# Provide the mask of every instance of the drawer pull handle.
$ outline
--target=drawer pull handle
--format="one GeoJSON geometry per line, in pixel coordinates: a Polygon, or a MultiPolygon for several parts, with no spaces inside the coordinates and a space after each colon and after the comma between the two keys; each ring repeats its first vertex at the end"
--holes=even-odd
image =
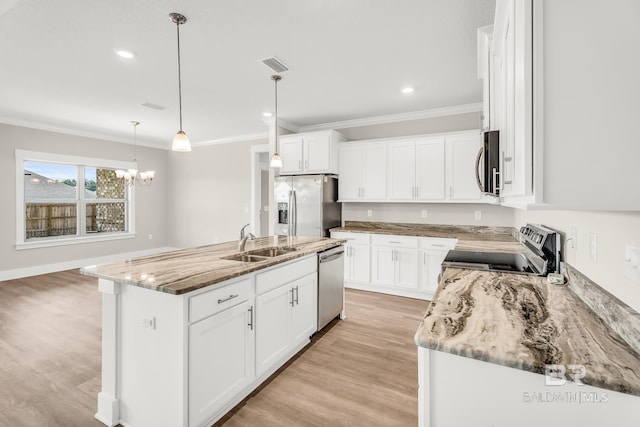
{"type": "Polygon", "coordinates": [[[397,241],[389,241],[389,243],[400,244],[403,242],[397,241]]]}
{"type": "Polygon", "coordinates": [[[228,301],[238,297],[239,295],[237,294],[233,295],[233,294],[228,297],[223,299],[218,299],[218,304],[221,304],[228,301]]]}
{"type": "Polygon", "coordinates": [[[431,246],[438,247],[444,247],[447,245],[441,244],[431,244],[431,246]]]}
{"type": "Polygon", "coordinates": [[[253,329],[253,306],[252,306],[248,309],[250,316],[250,323],[248,325],[252,331],[253,329]]]}
{"type": "Polygon", "coordinates": [[[290,303],[293,308],[294,305],[294,301],[295,303],[294,296],[294,288],[292,288],[288,291],[291,293],[291,298],[290,303]]]}

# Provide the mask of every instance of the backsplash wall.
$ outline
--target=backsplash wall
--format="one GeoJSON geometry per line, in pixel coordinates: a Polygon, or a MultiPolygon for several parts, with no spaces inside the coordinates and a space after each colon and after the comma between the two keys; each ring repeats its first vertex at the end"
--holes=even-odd
{"type": "Polygon", "coordinates": [[[514,226],[514,209],[485,204],[455,204],[401,203],[342,203],[342,221],[364,221],[395,222],[427,224],[473,225],[492,226],[514,226]],[[475,220],[475,211],[481,211],[481,220],[475,220]],[[422,210],[427,210],[427,218],[422,217],[422,210]],[[370,209],[372,217],[367,216],[370,209]]]}

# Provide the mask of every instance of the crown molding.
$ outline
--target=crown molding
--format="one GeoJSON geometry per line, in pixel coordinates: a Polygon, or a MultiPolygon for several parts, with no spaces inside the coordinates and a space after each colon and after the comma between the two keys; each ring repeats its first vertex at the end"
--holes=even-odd
{"type": "MultiPolygon", "coordinates": [[[[301,131],[301,127],[293,123],[280,119],[278,119],[278,124],[280,128],[283,128],[291,131],[295,133],[297,133],[301,131]]],[[[270,127],[275,124],[275,118],[273,117],[269,117],[271,118],[266,118],[262,121],[270,127]]]]}
{"type": "Polygon", "coordinates": [[[411,112],[370,117],[320,124],[299,127],[299,132],[305,132],[335,129],[341,129],[398,122],[431,118],[482,111],[482,102],[459,105],[411,112]]]}
{"type": "MultiPolygon", "coordinates": [[[[16,119],[12,117],[4,116],[0,116],[0,123],[15,126],[57,133],[101,140],[111,142],[121,143],[133,145],[130,137],[125,138],[118,136],[97,132],[85,131],[63,126],[56,126],[39,122],[16,119]]],[[[138,139],[136,143],[137,146],[143,146],[156,149],[169,150],[171,147],[164,147],[158,144],[138,139]]]]}

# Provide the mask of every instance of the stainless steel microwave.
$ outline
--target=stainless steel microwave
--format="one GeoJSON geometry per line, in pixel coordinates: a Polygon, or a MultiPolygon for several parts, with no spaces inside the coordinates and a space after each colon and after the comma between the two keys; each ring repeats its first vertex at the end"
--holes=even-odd
{"type": "Polygon", "coordinates": [[[500,194],[500,160],[499,131],[488,131],[483,134],[483,144],[478,153],[476,161],[476,173],[477,185],[482,193],[498,197],[500,194]]]}

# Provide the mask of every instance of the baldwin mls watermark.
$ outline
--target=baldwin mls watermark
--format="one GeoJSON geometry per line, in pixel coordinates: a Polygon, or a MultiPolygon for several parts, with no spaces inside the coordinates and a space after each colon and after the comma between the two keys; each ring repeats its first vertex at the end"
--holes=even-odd
{"type": "MultiPolygon", "coordinates": [[[[549,391],[541,392],[523,392],[523,403],[530,403],[574,404],[584,404],[605,403],[609,401],[609,395],[605,392],[583,391],[567,391],[563,392],[558,390],[554,392],[549,391]]],[[[545,367],[545,386],[564,386],[568,381],[579,386],[583,386],[581,379],[586,376],[587,370],[585,366],[576,364],[570,365],[547,364],[545,367]]]]}

